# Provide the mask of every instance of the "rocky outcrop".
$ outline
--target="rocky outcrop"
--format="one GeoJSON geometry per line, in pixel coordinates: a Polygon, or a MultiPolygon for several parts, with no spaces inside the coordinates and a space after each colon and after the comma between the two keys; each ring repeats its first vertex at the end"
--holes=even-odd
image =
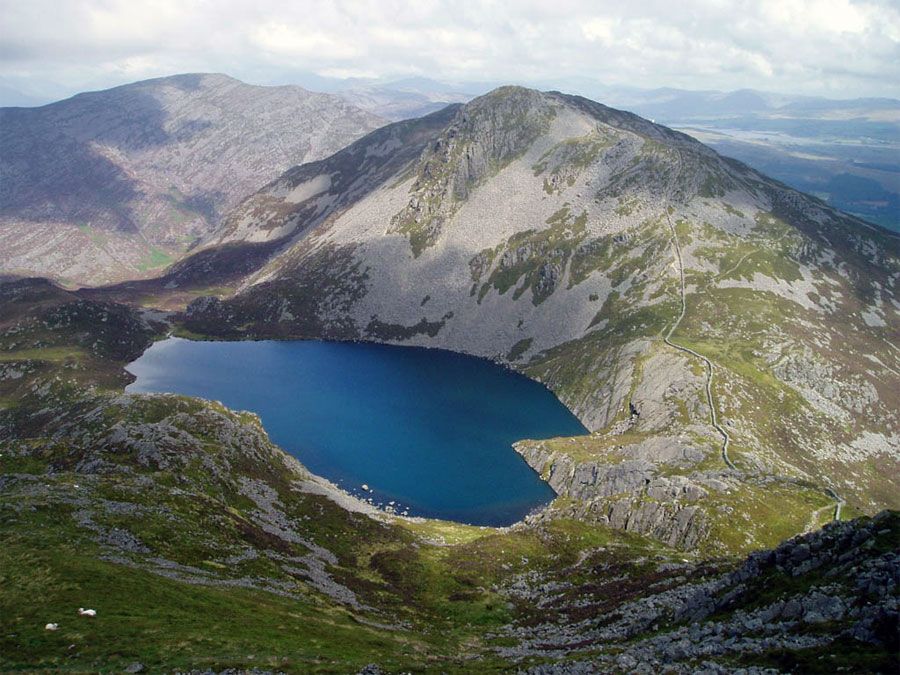
{"type": "MultiPolygon", "coordinates": [[[[675,673],[771,673],[772,656],[779,654],[791,659],[807,658],[819,666],[816,672],[835,672],[841,669],[841,652],[856,651],[852,668],[870,672],[889,672],[897,667],[900,570],[900,513],[885,511],[870,519],[832,523],[822,530],[784,542],[773,550],[753,552],[734,570],[699,583],[686,583],[619,606],[614,617],[595,616],[575,625],[548,625],[510,627],[522,644],[505,650],[506,655],[553,654],[564,659],[556,664],[531,667],[527,672],[532,675],[558,675],[580,673],[670,672],[675,673]],[[619,646],[617,655],[602,654],[582,661],[573,658],[572,651],[619,646]],[[741,671],[735,670],[735,658],[740,658],[741,671]]],[[[520,581],[514,592],[517,598],[526,592],[520,581]]]]}
{"type": "Polygon", "coordinates": [[[579,460],[564,451],[555,450],[542,442],[521,442],[513,445],[529,465],[541,474],[558,495],[569,498],[563,505],[554,508],[553,513],[594,521],[621,530],[649,535],[675,548],[692,550],[709,535],[704,512],[697,504],[706,498],[710,491],[723,491],[728,486],[720,472],[691,472],[687,475],[663,475],[664,466],[692,467],[706,458],[702,451],[671,438],[658,436],[636,444],[614,446],[612,455],[604,458],[579,460]]]}
{"type": "Polygon", "coordinates": [[[474,188],[492,173],[526,152],[537,137],[549,130],[549,123],[554,114],[554,108],[548,100],[534,91],[516,87],[504,87],[470,105],[452,123],[423,153],[419,165],[417,177],[410,189],[411,195],[407,206],[392,218],[391,225],[394,230],[409,237],[414,255],[419,256],[423,250],[436,242],[444,226],[467,199],[474,188]]]}
{"type": "Polygon", "coordinates": [[[797,387],[800,391],[811,390],[823,398],[848,410],[861,414],[871,412],[871,407],[879,402],[878,392],[871,383],[857,376],[851,381],[843,381],[835,367],[808,352],[802,355],[794,355],[785,359],[773,367],[773,373],[780,379],[797,387]]]}

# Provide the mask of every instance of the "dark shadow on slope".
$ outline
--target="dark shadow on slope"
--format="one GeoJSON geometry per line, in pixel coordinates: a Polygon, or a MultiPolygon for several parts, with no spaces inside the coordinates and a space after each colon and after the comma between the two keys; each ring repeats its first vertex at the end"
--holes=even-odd
{"type": "MultiPolygon", "coordinates": [[[[424,118],[400,122],[378,129],[327,159],[294,167],[260,191],[263,196],[273,185],[286,183],[291,188],[326,172],[332,177],[330,192],[335,195],[335,203],[323,214],[311,216],[303,202],[291,205],[282,216],[296,219],[296,227],[290,235],[266,242],[227,242],[202,249],[166,269],[164,274],[156,278],[79,291],[84,297],[113,299],[125,302],[141,302],[151,298],[154,304],[170,307],[181,307],[199,294],[229,295],[235,285],[263,267],[277,251],[282,250],[291,240],[362,199],[418,157],[427,144],[441,131],[457,112],[459,106],[450,106],[424,118]],[[383,154],[368,151],[396,139],[400,146],[396,150],[383,154]]],[[[252,208],[255,194],[237,208],[225,223],[225,231],[244,209],[252,208]]]]}
{"type": "Polygon", "coordinates": [[[167,114],[149,86],[139,83],[104,91],[79,94],[69,99],[38,108],[0,108],[0,217],[42,222],[70,222],[130,233],[139,232],[133,208],[144,195],[140,183],[130,176],[115,160],[106,156],[94,146],[110,148],[113,155],[138,153],[189,140],[212,125],[207,120],[188,120],[170,133],[165,128],[167,114]]]}
{"type": "Polygon", "coordinates": [[[202,250],[170,266],[164,275],[155,278],[125,282],[104,287],[79,289],[76,293],[81,297],[100,300],[107,300],[132,304],[146,304],[175,309],[181,308],[196,296],[206,294],[229,295],[244,278],[264,265],[275,251],[286,243],[285,238],[263,243],[232,243],[202,250]]]}

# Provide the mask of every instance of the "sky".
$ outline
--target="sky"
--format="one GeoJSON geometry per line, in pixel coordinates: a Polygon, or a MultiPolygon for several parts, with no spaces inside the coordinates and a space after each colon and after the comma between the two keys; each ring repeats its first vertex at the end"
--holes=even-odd
{"type": "Polygon", "coordinates": [[[869,96],[900,97],[900,0],[511,0],[505,1],[375,0],[0,0],[0,93],[44,103],[83,91],[184,72],[222,72],[252,84],[297,84],[320,90],[341,85],[333,79],[370,78],[386,81],[414,76],[447,81],[556,85],[564,91],[566,83],[585,77],[611,86],[662,87],[727,91],[748,88],[783,93],[846,98],[869,96]]]}

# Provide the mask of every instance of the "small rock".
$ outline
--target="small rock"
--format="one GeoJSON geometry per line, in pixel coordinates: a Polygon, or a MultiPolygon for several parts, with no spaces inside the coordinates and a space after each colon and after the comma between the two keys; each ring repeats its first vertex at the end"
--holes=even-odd
{"type": "Polygon", "coordinates": [[[803,609],[801,603],[795,599],[789,599],[784,605],[781,611],[781,616],[786,619],[789,619],[797,617],[801,615],[803,609]]]}
{"type": "Polygon", "coordinates": [[[636,659],[632,656],[626,652],[622,654],[617,658],[616,662],[619,667],[623,669],[628,670],[635,668],[638,663],[636,659]]]}
{"type": "Polygon", "coordinates": [[[810,611],[805,613],[802,618],[805,623],[812,624],[824,623],[828,620],[820,612],[814,611],[810,611]]]}
{"type": "Polygon", "coordinates": [[[802,543],[797,545],[794,549],[791,554],[791,559],[794,563],[798,563],[804,561],[810,557],[810,548],[806,543],[802,543]]]}
{"type": "Polygon", "coordinates": [[[124,672],[132,674],[143,673],[146,671],[145,667],[142,663],[138,662],[133,662],[126,668],[124,672]]]}
{"type": "Polygon", "coordinates": [[[357,675],[384,675],[385,671],[377,664],[372,663],[367,665],[358,671],[357,675]]]}

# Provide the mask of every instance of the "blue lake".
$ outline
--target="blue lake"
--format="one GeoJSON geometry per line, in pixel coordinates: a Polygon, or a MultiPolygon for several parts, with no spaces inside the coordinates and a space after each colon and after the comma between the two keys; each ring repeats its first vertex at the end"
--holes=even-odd
{"type": "Polygon", "coordinates": [[[509,525],[553,499],[554,493],[510,446],[517,440],[586,434],[584,426],[542,385],[488,361],[446,351],[371,344],[310,341],[198,342],[172,338],[156,343],[127,368],[138,378],[126,390],[137,393],[168,392],[219,400],[232,409],[257,412],[272,440],[315,473],[326,477],[352,493],[385,505],[393,501],[398,512],[482,525],[509,525]]]}

